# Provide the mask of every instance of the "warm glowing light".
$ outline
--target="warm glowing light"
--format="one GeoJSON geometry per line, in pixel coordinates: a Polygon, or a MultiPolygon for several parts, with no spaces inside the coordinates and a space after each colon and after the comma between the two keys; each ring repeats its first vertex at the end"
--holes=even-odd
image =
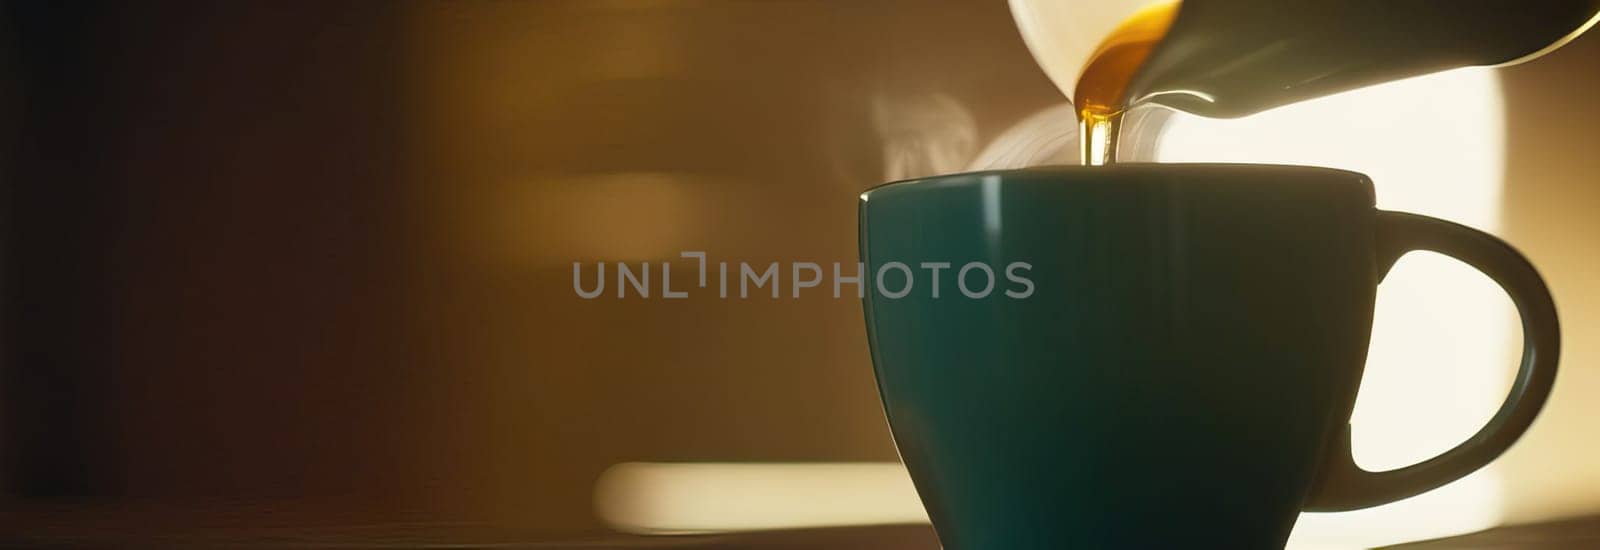
{"type": "Polygon", "coordinates": [[[896,463],[624,463],[609,468],[597,482],[595,501],[598,515],[615,528],[626,532],[660,534],[739,531],[836,526],[927,523],[927,518],[905,468],[896,463]]]}
{"type": "MultiPolygon", "coordinates": [[[[745,463],[626,463],[612,467],[598,480],[595,499],[599,516],[618,530],[632,533],[666,535],[820,527],[927,523],[927,517],[904,467],[897,463],[853,463],[767,464],[745,463]]],[[[1479,529],[1494,518],[1479,514],[1443,514],[1420,526],[1411,524],[1417,517],[1426,517],[1456,500],[1497,500],[1499,486],[1480,472],[1448,487],[1386,507],[1343,514],[1304,514],[1288,548],[1295,550],[1353,550],[1383,543],[1373,542],[1441,537],[1479,529]],[[1360,529],[1349,529],[1351,521],[1360,521],[1360,529]]]]}
{"type": "MultiPolygon", "coordinates": [[[[1236,162],[1316,165],[1359,171],[1375,180],[1378,207],[1428,214],[1493,232],[1498,227],[1504,162],[1503,109],[1497,76],[1489,69],[1464,69],[1370,87],[1233,120],[1217,120],[1175,114],[1161,140],[1157,159],[1163,162],[1236,162]]],[[[1484,276],[1457,261],[1429,252],[1405,256],[1380,286],[1368,364],[1352,422],[1356,463],[1370,470],[1394,469],[1434,456],[1471,436],[1485,423],[1503,399],[1515,366],[1515,315],[1503,293],[1484,276]]],[[[1303,515],[1292,540],[1296,543],[1329,543],[1375,546],[1476,531],[1499,524],[1502,504],[1498,472],[1491,467],[1434,492],[1389,505],[1351,513],[1303,515]]]]}

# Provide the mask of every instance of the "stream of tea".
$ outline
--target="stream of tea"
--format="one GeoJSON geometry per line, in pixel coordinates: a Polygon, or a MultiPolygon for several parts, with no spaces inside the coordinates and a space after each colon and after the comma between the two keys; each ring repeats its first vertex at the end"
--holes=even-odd
{"type": "Polygon", "coordinates": [[[1137,11],[1117,26],[1098,46],[1085,65],[1073,94],[1080,127],[1080,160],[1083,165],[1103,165],[1116,162],[1118,136],[1124,114],[1130,107],[1127,96],[1128,85],[1153,49],[1165,36],[1177,14],[1180,2],[1173,1],[1149,6],[1137,11]]]}

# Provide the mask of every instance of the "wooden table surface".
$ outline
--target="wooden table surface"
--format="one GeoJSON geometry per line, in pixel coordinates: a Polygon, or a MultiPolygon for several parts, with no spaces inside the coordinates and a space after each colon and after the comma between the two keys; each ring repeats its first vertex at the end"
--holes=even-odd
{"type": "MultiPolygon", "coordinates": [[[[350,511],[358,508],[345,503],[207,501],[179,504],[145,501],[0,501],[0,548],[340,548],[417,548],[743,550],[938,550],[936,535],[928,525],[850,527],[710,535],[644,536],[613,533],[554,535],[483,523],[422,521],[408,522],[373,522],[350,511]]],[[[1600,515],[1587,518],[1533,525],[1504,527],[1470,535],[1391,547],[1406,550],[1600,550],[1600,515]]]]}
{"type": "MultiPolygon", "coordinates": [[[[756,550],[937,550],[937,541],[929,526],[891,526],[817,529],[703,536],[639,536],[616,534],[553,538],[477,524],[420,523],[307,527],[286,526],[242,528],[170,529],[157,525],[133,526],[115,522],[75,525],[71,522],[47,521],[27,528],[14,522],[18,517],[10,516],[9,528],[0,535],[0,548],[422,548],[567,549],[756,550]]],[[[1507,527],[1470,535],[1393,547],[1405,550],[1552,550],[1600,549],[1600,517],[1543,524],[1507,527]]]]}

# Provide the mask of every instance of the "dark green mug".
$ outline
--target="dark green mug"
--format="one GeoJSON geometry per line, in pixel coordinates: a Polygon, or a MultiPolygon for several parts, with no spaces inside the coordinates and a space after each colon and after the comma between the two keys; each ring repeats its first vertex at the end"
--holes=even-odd
{"type": "Polygon", "coordinates": [[[1350,510],[1390,502],[1438,487],[1486,465],[1528,429],[1554,382],[1559,345],[1558,324],[1551,297],[1532,265],[1503,241],[1473,229],[1424,216],[1375,210],[1371,181],[1353,172],[1308,167],[1204,164],[1128,164],[1105,167],[1060,167],[960,174],[886,184],[860,195],[860,246],[869,288],[864,307],[877,381],[896,444],[946,550],[1054,548],[1282,548],[1300,511],[1350,510]],[[1398,470],[1371,473],[1356,467],[1350,454],[1348,421],[1361,377],[1372,325],[1376,285],[1400,255],[1412,250],[1431,250],[1455,257],[1484,272],[1507,290],[1520,313],[1525,341],[1520,370],[1505,404],[1479,434],[1436,458],[1398,470]]]}

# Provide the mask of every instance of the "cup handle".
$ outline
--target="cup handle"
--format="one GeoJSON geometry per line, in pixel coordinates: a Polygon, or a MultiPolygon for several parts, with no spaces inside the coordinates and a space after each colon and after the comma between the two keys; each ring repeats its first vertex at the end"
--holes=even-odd
{"type": "Polygon", "coordinates": [[[1384,276],[1403,253],[1414,250],[1431,250],[1465,262],[1490,277],[1508,293],[1520,314],[1524,336],[1521,365],[1509,395],[1491,420],[1472,437],[1443,454],[1411,466],[1383,472],[1370,472],[1357,467],[1352,456],[1348,423],[1330,444],[1317,481],[1302,508],[1307,511],[1326,512],[1360,509],[1399,500],[1429,491],[1476,471],[1499,456],[1528,429],[1548,397],[1555,378],[1560,345],[1559,326],[1552,298],[1537,271],[1520,253],[1498,238],[1468,227],[1433,218],[1407,213],[1378,211],[1375,242],[1377,272],[1384,276]]]}

